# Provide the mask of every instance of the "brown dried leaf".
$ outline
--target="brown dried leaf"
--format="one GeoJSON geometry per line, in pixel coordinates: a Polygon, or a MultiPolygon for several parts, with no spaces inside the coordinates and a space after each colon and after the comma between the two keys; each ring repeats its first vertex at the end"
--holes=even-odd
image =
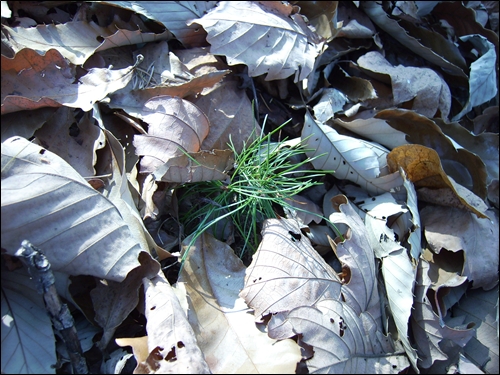
{"type": "MultiPolygon", "coordinates": [[[[238,294],[243,287],[246,268],[228,245],[217,240],[207,233],[203,233],[191,247],[178,282],[184,283],[189,296],[190,306],[188,317],[191,324],[195,329],[198,342],[213,373],[295,373],[296,364],[301,360],[299,348],[293,340],[284,340],[277,342],[256,327],[253,316],[249,314],[247,305],[238,294]],[[280,359],[278,364],[276,358],[280,359]]],[[[189,243],[188,238],[183,244],[189,243]]]]}
{"type": "Polygon", "coordinates": [[[488,218],[484,213],[485,204],[476,207],[478,200],[467,199],[464,194],[457,190],[456,184],[445,173],[442,168],[440,158],[435,150],[419,145],[403,145],[394,149],[388,154],[387,159],[388,164],[391,171],[397,171],[399,167],[403,168],[407,175],[409,180],[413,182],[416,187],[426,187],[434,189],[447,188],[451,189],[453,192],[468,210],[475,213],[479,218],[488,218]]]}
{"type": "Polygon", "coordinates": [[[58,107],[63,105],[75,108],[80,108],[85,112],[90,111],[94,103],[98,102],[103,99],[109,94],[125,87],[132,78],[133,67],[117,70],[93,68],[85,75],[80,78],[79,82],[75,82],[75,75],[74,66],[69,65],[64,58],[58,51],[51,49],[43,56],[38,55],[35,51],[28,49],[22,49],[12,60],[1,55],[2,73],[2,102],[1,113],[4,114],[21,110],[45,107],[58,107]]]}

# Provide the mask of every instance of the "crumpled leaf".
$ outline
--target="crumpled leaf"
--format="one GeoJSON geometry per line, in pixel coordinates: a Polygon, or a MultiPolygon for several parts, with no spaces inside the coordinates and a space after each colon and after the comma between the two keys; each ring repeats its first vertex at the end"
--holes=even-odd
{"type": "Polygon", "coordinates": [[[421,258],[417,270],[416,284],[414,290],[415,297],[413,307],[414,309],[411,316],[411,326],[418,350],[419,358],[418,365],[426,369],[431,367],[435,361],[443,361],[446,365],[450,365],[454,361],[458,361],[458,358],[453,358],[453,354],[458,354],[457,348],[464,347],[474,334],[473,323],[464,326],[460,325],[454,328],[447,325],[441,326],[442,323],[439,317],[434,311],[427,295],[431,282],[427,274],[429,266],[426,261],[421,258]]]}
{"type": "Polygon", "coordinates": [[[402,180],[399,173],[388,173],[386,161],[386,155],[390,152],[381,146],[355,138],[338,134],[333,128],[317,123],[310,114],[306,113],[305,121],[301,136],[307,149],[313,150],[305,153],[311,158],[317,157],[311,162],[317,170],[330,170],[335,171],[335,178],[344,179],[357,183],[371,194],[378,195],[402,185],[402,180]]]}
{"type": "Polygon", "coordinates": [[[134,373],[158,373],[163,374],[167,373],[200,374],[210,373],[209,367],[202,352],[198,346],[195,335],[174,292],[161,271],[157,276],[151,279],[142,279],[145,291],[145,313],[147,321],[146,327],[148,334],[148,358],[143,362],[139,362],[134,373]]]}
{"type": "Polygon", "coordinates": [[[481,219],[465,211],[450,207],[427,206],[421,212],[421,219],[425,228],[425,236],[429,245],[434,252],[439,253],[442,248],[456,252],[461,250],[465,252],[465,263],[463,273],[469,280],[473,281],[473,288],[483,287],[486,291],[498,285],[499,248],[498,243],[499,234],[497,222],[491,211],[485,212],[491,216],[486,219],[481,219]]]}
{"type": "MultiPolygon", "coordinates": [[[[425,45],[418,39],[408,34],[407,30],[401,26],[399,21],[388,16],[381,4],[374,2],[364,2],[359,5],[376,25],[388,33],[405,47],[429,61],[445,69],[450,73],[461,78],[467,78],[464,72],[466,68],[465,60],[458,51],[456,46],[452,46],[446,39],[434,40],[436,46],[429,47],[425,45]]],[[[427,37],[425,42],[432,42],[432,38],[427,37]]]]}
{"type": "Polygon", "coordinates": [[[82,176],[87,178],[95,175],[96,151],[103,148],[105,144],[105,136],[101,129],[93,124],[93,119],[89,112],[79,119],[75,118],[75,110],[66,106],[58,108],[54,114],[49,118],[42,128],[36,131],[35,135],[37,143],[44,147],[49,149],[67,162],[82,176]]]}
{"type": "MultiPolygon", "coordinates": [[[[206,357],[212,373],[294,373],[297,365],[301,358],[300,350],[296,343],[289,339],[276,342],[256,327],[253,316],[249,314],[247,304],[237,295],[243,287],[246,268],[228,245],[217,240],[205,231],[190,248],[178,281],[184,283],[189,296],[190,306],[188,317],[190,323],[195,329],[198,344],[206,357]],[[274,360],[279,357],[279,364],[274,360]]],[[[183,244],[189,243],[187,238],[183,244]]]]}
{"type": "Polygon", "coordinates": [[[186,21],[202,16],[216,5],[216,1],[184,1],[168,2],[146,1],[114,1],[109,4],[131,10],[146,17],[164,24],[185,47],[197,47],[204,44],[206,35],[197,25],[188,25],[186,21]]]}
{"type": "Polygon", "coordinates": [[[141,118],[149,124],[148,135],[135,135],[133,143],[136,149],[136,154],[143,156],[140,162],[140,173],[151,173],[157,168],[165,163],[171,158],[183,155],[187,152],[198,152],[202,143],[209,131],[209,122],[205,115],[192,103],[182,99],[168,96],[161,96],[150,99],[144,106],[141,118]]]}
{"type": "Polygon", "coordinates": [[[157,168],[152,174],[156,181],[160,181],[182,183],[186,183],[217,180],[224,180],[230,177],[226,172],[233,168],[234,158],[234,153],[230,150],[214,150],[210,151],[202,151],[195,153],[191,153],[171,158],[164,164],[157,168]]]}
{"type": "MultiPolygon", "coordinates": [[[[131,81],[125,88],[110,96],[110,107],[122,109],[132,116],[140,118],[144,104],[153,97],[166,95],[183,98],[190,95],[197,95],[212,87],[220,81],[224,76],[230,72],[224,64],[217,64],[221,69],[214,68],[209,62],[204,64],[200,62],[202,55],[190,56],[189,52],[194,54],[193,50],[187,50],[171,52],[167,42],[162,42],[155,44],[150,44],[133,54],[136,55],[140,54],[145,57],[137,68],[131,81]],[[194,69],[188,64],[189,60],[184,57],[186,54],[200,64],[202,68],[194,69]],[[202,69],[208,65],[212,69],[202,69]]],[[[196,49],[208,59],[216,59],[214,56],[201,49],[196,49]]]]}
{"type": "Polygon", "coordinates": [[[1,315],[2,319],[1,332],[2,339],[1,362],[1,373],[55,373],[54,365],[57,360],[54,334],[51,321],[47,313],[42,296],[37,291],[37,284],[30,276],[26,269],[11,271],[5,269],[4,259],[2,255],[1,292],[1,315]]]}
{"type": "Polygon", "coordinates": [[[314,106],[314,114],[317,119],[321,122],[325,122],[334,117],[334,114],[337,112],[342,111],[343,107],[347,101],[346,97],[343,93],[336,89],[325,88],[319,102],[314,106]]]}
{"type": "Polygon", "coordinates": [[[499,359],[498,324],[498,286],[488,291],[477,289],[469,291],[460,301],[460,303],[453,307],[453,312],[454,316],[465,315],[465,320],[474,322],[476,325],[476,334],[467,344],[464,349],[464,355],[487,373],[495,373],[499,366],[499,359]]]}
{"type": "MultiPolygon", "coordinates": [[[[1,243],[9,254],[14,254],[23,239],[27,239],[35,245],[43,250],[50,262],[54,271],[58,270],[73,275],[90,275],[111,280],[122,281],[130,270],[140,266],[138,255],[149,250],[142,249],[116,207],[110,201],[95,190],[72,168],[55,154],[20,137],[13,137],[2,143],[2,176],[1,193],[2,230],[1,243]]],[[[148,275],[160,266],[157,264],[150,269],[144,267],[143,272],[148,275]]]]}
{"type": "Polygon", "coordinates": [[[412,100],[412,109],[418,113],[430,117],[435,117],[436,112],[439,111],[441,117],[446,119],[450,111],[451,103],[451,93],[444,79],[433,70],[428,68],[410,67],[406,67],[401,65],[393,66],[377,51],[372,51],[363,55],[357,60],[357,64],[368,73],[374,72],[378,74],[389,75],[391,82],[394,105],[399,105],[412,100]]]}
{"type": "Polygon", "coordinates": [[[139,29],[134,31],[123,29],[116,30],[116,23],[112,21],[106,29],[91,21],[73,21],[62,24],[37,25],[33,28],[19,27],[13,28],[3,25],[2,44],[9,47],[14,55],[24,49],[32,49],[42,56],[53,48],[75,65],[81,65],[92,55],[96,52],[119,46],[163,40],[172,38],[167,31],[160,34],[144,33],[139,29]]]}
{"type": "Polygon", "coordinates": [[[308,29],[301,17],[297,15],[289,17],[275,10],[270,10],[265,2],[238,1],[240,2],[221,1],[216,8],[201,18],[192,20],[190,24],[199,23],[208,33],[207,41],[211,44],[211,53],[226,56],[229,65],[244,64],[248,66],[248,74],[252,77],[266,74],[266,81],[287,78],[296,72],[295,82],[305,79],[312,72],[316,56],[320,53],[323,44],[315,33],[308,29]]]}
{"type": "Polygon", "coordinates": [[[43,57],[30,49],[23,49],[11,60],[2,55],[1,59],[2,69],[2,102],[1,113],[4,114],[21,110],[45,107],[59,107],[63,105],[75,108],[80,108],[85,112],[90,111],[94,103],[101,101],[109,94],[125,87],[132,78],[134,66],[118,70],[95,68],[91,69],[75,83],[75,68],[67,63],[63,56],[57,51],[53,49],[49,50],[43,57]]]}
{"type": "MultiPolygon", "coordinates": [[[[459,200],[463,208],[475,213],[480,218],[488,218],[485,214],[487,207],[481,199],[468,190],[462,187],[445,174],[442,168],[439,156],[433,149],[419,145],[413,145],[400,146],[392,150],[387,157],[388,164],[391,171],[396,171],[399,167],[403,168],[408,177],[408,179],[414,183],[416,187],[427,187],[431,189],[450,189],[453,196],[459,200]]],[[[442,200],[440,204],[446,204],[442,200]]]]}
{"type": "Polygon", "coordinates": [[[244,90],[238,88],[238,82],[225,80],[216,88],[205,95],[200,95],[194,102],[207,116],[211,124],[210,131],[201,146],[203,150],[222,149],[227,149],[230,142],[233,144],[236,152],[241,152],[244,143],[249,144],[261,133],[260,127],[254,116],[252,105],[244,90]]]}
{"type": "Polygon", "coordinates": [[[464,42],[470,42],[481,56],[470,65],[469,91],[469,97],[467,102],[459,113],[453,117],[453,121],[459,120],[474,107],[484,103],[494,97],[497,93],[497,78],[496,74],[497,60],[497,56],[495,50],[495,46],[484,37],[479,35],[467,35],[459,38],[464,42]]]}

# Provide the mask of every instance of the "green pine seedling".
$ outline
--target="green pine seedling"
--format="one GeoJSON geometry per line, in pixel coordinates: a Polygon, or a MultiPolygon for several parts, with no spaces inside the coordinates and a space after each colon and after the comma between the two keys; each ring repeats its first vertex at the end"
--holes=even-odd
{"type": "Polygon", "coordinates": [[[196,195],[201,205],[196,205],[181,218],[187,233],[193,234],[190,242],[182,257],[181,262],[186,259],[189,249],[203,232],[209,229],[215,232],[216,225],[231,220],[236,231],[244,242],[243,246],[239,254],[240,258],[248,251],[255,252],[259,243],[259,225],[264,219],[276,217],[276,206],[291,210],[300,210],[327,219],[314,213],[291,206],[289,202],[294,196],[315,185],[320,184],[315,179],[333,171],[320,171],[301,168],[314,159],[305,157],[306,150],[301,142],[290,147],[285,144],[286,139],[277,143],[271,142],[271,136],[277,132],[289,122],[289,120],[265,136],[261,131],[260,136],[248,145],[244,144],[241,151],[237,152],[231,138],[229,145],[235,155],[234,171],[230,175],[230,182],[214,181],[185,184],[181,200],[189,199],[196,202],[196,195]],[[302,161],[296,162],[291,161],[299,155],[302,161]]]}

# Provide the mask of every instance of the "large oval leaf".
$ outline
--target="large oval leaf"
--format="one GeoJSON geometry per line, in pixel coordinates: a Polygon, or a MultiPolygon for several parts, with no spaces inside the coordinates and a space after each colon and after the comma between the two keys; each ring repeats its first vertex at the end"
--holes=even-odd
{"type": "MultiPolygon", "coordinates": [[[[51,263],[53,270],[67,273],[71,275],[91,275],[116,281],[122,281],[127,275],[129,271],[139,266],[138,256],[143,250],[138,241],[132,234],[127,224],[114,204],[94,189],[68,164],[56,155],[20,137],[13,137],[2,143],[1,226],[1,246],[12,256],[20,246],[21,241],[26,239],[42,249],[51,263]]],[[[152,269],[148,274],[152,276],[157,273],[158,269],[152,269]]]]}
{"type": "Polygon", "coordinates": [[[295,82],[307,78],[314,66],[315,58],[319,53],[323,44],[322,41],[318,43],[319,37],[306,26],[300,15],[296,14],[290,16],[274,9],[268,9],[274,5],[263,2],[237,1],[239,2],[222,1],[216,9],[211,11],[203,17],[192,21],[202,25],[208,34],[207,40],[211,45],[211,53],[227,56],[228,65],[234,65],[242,63],[248,66],[248,75],[257,76],[267,73],[266,80],[274,80],[286,78],[298,71],[295,82]]]}

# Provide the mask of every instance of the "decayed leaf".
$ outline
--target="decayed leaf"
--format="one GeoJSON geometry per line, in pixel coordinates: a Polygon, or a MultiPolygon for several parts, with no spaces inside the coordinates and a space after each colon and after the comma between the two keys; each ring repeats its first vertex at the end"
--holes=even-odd
{"type": "Polygon", "coordinates": [[[210,369],[198,344],[194,333],[171,287],[161,271],[159,274],[150,280],[145,278],[143,282],[145,290],[145,311],[147,322],[146,328],[148,333],[148,358],[143,362],[138,363],[135,373],[158,373],[163,374],[167,373],[200,374],[210,373],[210,369]]]}
{"type": "Polygon", "coordinates": [[[357,60],[357,64],[367,73],[374,72],[378,74],[389,75],[391,82],[394,105],[412,101],[412,109],[418,113],[433,118],[438,110],[441,117],[446,119],[450,111],[451,103],[451,94],[447,84],[435,71],[428,68],[406,67],[401,65],[393,66],[378,52],[373,51],[365,54],[357,60]]]}
{"type": "Polygon", "coordinates": [[[313,69],[315,58],[321,50],[323,43],[318,41],[318,36],[308,29],[300,17],[293,19],[275,10],[269,9],[265,3],[245,1],[236,2],[222,1],[216,8],[201,18],[190,21],[202,25],[208,34],[207,40],[211,45],[211,53],[227,56],[228,65],[244,64],[248,66],[248,73],[251,77],[267,74],[265,80],[274,80],[286,78],[297,72],[295,82],[305,79],[313,69]]]}
{"type": "Polygon", "coordinates": [[[352,207],[345,195],[339,195],[331,199],[336,211],[330,214],[329,218],[332,223],[345,223],[350,229],[344,241],[335,244],[334,250],[339,260],[342,264],[345,285],[342,286],[343,299],[359,314],[364,311],[369,312],[373,318],[377,320],[380,316],[379,300],[377,284],[374,253],[369,241],[367,233],[363,223],[352,207]]]}
{"type": "Polygon", "coordinates": [[[37,291],[36,281],[31,278],[26,269],[7,271],[4,267],[4,259],[2,255],[1,292],[1,311],[2,321],[1,332],[2,336],[1,343],[2,347],[1,354],[1,373],[55,373],[54,365],[57,360],[54,334],[52,328],[52,324],[46,310],[42,297],[37,291]]]}
{"type": "Polygon", "coordinates": [[[69,65],[64,58],[58,51],[51,49],[43,57],[30,49],[23,49],[12,59],[5,58],[2,54],[2,114],[27,109],[32,109],[50,106],[58,107],[63,105],[74,108],[81,108],[85,113],[92,109],[93,104],[105,98],[108,94],[125,87],[132,77],[134,66],[119,70],[104,69],[96,68],[90,69],[88,73],[80,78],[78,83],[75,83],[75,68],[69,65]]]}
{"type": "Polygon", "coordinates": [[[488,218],[484,213],[487,207],[480,198],[474,199],[473,193],[455,183],[451,178],[446,175],[442,168],[439,156],[433,149],[419,145],[403,145],[392,150],[387,157],[388,164],[391,171],[398,170],[399,167],[403,168],[408,177],[408,179],[414,183],[416,187],[427,187],[433,189],[445,188],[450,189],[463,205],[464,208],[474,213],[480,218],[488,218]],[[470,193],[468,198],[466,192],[470,193]]]}
{"type": "Polygon", "coordinates": [[[7,37],[8,45],[14,55],[24,49],[32,49],[42,56],[51,49],[57,50],[74,65],[82,65],[90,56],[96,52],[119,46],[163,40],[172,38],[168,32],[160,34],[144,33],[139,29],[134,31],[122,29],[116,30],[116,23],[112,21],[106,29],[93,22],[79,21],[74,21],[61,24],[38,25],[33,28],[19,27],[13,28],[3,25],[4,32],[7,37]]]}
{"type": "Polygon", "coordinates": [[[498,370],[499,364],[498,320],[498,286],[488,291],[478,289],[469,291],[452,310],[455,316],[466,315],[465,320],[476,323],[476,334],[467,344],[464,349],[465,355],[484,371],[493,374],[498,370]]]}
{"type": "Polygon", "coordinates": [[[386,156],[389,151],[379,145],[351,137],[340,135],[333,128],[317,123],[310,114],[306,113],[305,121],[301,136],[308,149],[315,150],[306,152],[310,158],[316,157],[312,162],[315,168],[321,170],[330,170],[335,171],[335,178],[346,179],[360,185],[371,194],[378,195],[402,185],[402,180],[399,173],[381,173],[386,167],[386,156]]]}
{"type": "Polygon", "coordinates": [[[342,212],[330,216],[331,221],[348,223],[352,230],[350,237],[336,246],[336,252],[343,265],[342,282],[337,275],[312,248],[308,239],[301,234],[297,221],[286,219],[269,219],[265,221],[262,241],[247,272],[244,289],[240,293],[255,310],[256,318],[272,313],[268,327],[269,335],[275,338],[284,338],[298,333],[305,344],[313,345],[314,355],[306,362],[310,372],[358,372],[374,370],[378,367],[389,370],[389,364],[394,365],[393,370],[400,371],[408,366],[407,358],[401,355],[387,356],[394,348],[391,340],[381,333],[380,310],[373,253],[362,229],[363,224],[347,203],[346,197],[338,196],[338,203],[342,212]]]}
{"type": "Polygon", "coordinates": [[[244,287],[245,266],[228,245],[217,240],[207,233],[203,233],[191,247],[178,281],[185,284],[191,304],[188,315],[189,321],[195,329],[198,343],[206,358],[212,373],[295,373],[295,368],[301,357],[299,348],[295,342],[289,339],[277,342],[256,327],[253,316],[248,313],[248,307],[238,293],[244,287]],[[278,364],[276,358],[280,359],[278,364]]]}
{"type": "Polygon", "coordinates": [[[418,365],[426,369],[430,368],[435,361],[441,361],[448,366],[459,360],[457,356],[459,348],[464,346],[471,338],[474,334],[473,323],[462,327],[462,322],[458,327],[454,328],[447,325],[441,325],[442,321],[434,311],[427,295],[427,291],[431,283],[427,274],[429,266],[426,261],[421,258],[417,270],[416,285],[414,291],[415,296],[411,321],[411,326],[418,350],[419,358],[418,365]]]}
{"type": "Polygon", "coordinates": [[[307,238],[302,236],[299,225],[293,220],[283,219],[267,219],[264,223],[262,232],[263,237],[257,252],[253,255],[252,263],[246,271],[245,286],[240,294],[254,311],[256,320],[261,320],[265,315],[292,310],[293,308],[306,305],[311,306],[320,299],[331,298],[336,299],[340,298],[341,281],[335,272],[319,255],[314,249],[307,238]]]}
{"type": "Polygon", "coordinates": [[[473,283],[474,288],[482,287],[487,290],[494,288],[498,281],[499,252],[498,241],[499,236],[497,220],[489,210],[490,217],[486,219],[480,219],[468,212],[450,207],[437,207],[427,206],[421,212],[421,217],[425,230],[426,239],[433,251],[437,253],[443,248],[454,252],[465,251],[465,263],[463,272],[473,283]]]}
{"type": "Polygon", "coordinates": [[[193,104],[180,98],[162,96],[151,99],[144,105],[142,119],[149,124],[148,135],[134,135],[134,145],[136,149],[136,154],[143,156],[140,163],[142,173],[151,173],[158,167],[164,164],[171,158],[184,155],[185,152],[198,152],[202,143],[209,131],[209,122],[205,115],[193,104]]]}
{"type": "Polygon", "coordinates": [[[359,315],[347,304],[335,300],[327,299],[321,301],[314,307],[300,307],[293,310],[288,314],[288,318],[297,333],[301,333],[303,342],[314,347],[314,356],[307,361],[309,373],[332,373],[347,374],[364,373],[397,374],[404,370],[408,367],[408,359],[402,354],[387,355],[388,340],[377,328],[377,324],[371,315],[365,312],[359,315]]]}
{"type": "MultiPolygon", "coordinates": [[[[42,249],[51,263],[53,270],[59,270],[72,275],[90,275],[111,280],[122,281],[130,270],[140,266],[138,259],[139,254],[149,249],[142,249],[116,207],[110,201],[95,190],[72,168],[64,161],[56,155],[19,137],[14,137],[2,143],[2,182],[1,186],[2,198],[1,202],[2,220],[2,246],[10,254],[14,254],[23,239],[28,239],[36,246],[42,249]]],[[[144,268],[145,274],[149,274],[159,267],[157,263],[153,269],[144,268]]]]}

